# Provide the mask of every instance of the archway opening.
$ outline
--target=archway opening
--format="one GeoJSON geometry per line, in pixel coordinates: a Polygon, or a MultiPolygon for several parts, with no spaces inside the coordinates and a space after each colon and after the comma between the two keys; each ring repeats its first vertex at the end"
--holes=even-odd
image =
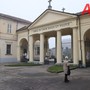
{"type": "Polygon", "coordinates": [[[48,40],[49,48],[50,52],[49,53],[49,57],[52,58],[52,57],[56,57],[55,53],[56,49],[55,44],[55,37],[50,37],[48,40]]]}
{"type": "Polygon", "coordinates": [[[56,63],[56,38],[54,37],[50,37],[48,40],[48,46],[49,44],[48,51],[49,59],[49,63],[54,63],[52,64],[56,63]]]}
{"type": "Polygon", "coordinates": [[[40,40],[36,40],[34,43],[34,61],[39,61],[40,59],[40,40]]]}
{"type": "Polygon", "coordinates": [[[64,35],[66,36],[62,36],[62,60],[64,60],[66,55],[67,57],[68,55],[68,59],[72,62],[73,62],[72,57],[72,46],[71,35],[64,35]]]}
{"type": "Polygon", "coordinates": [[[84,36],[84,40],[85,50],[85,56],[86,66],[90,66],[90,29],[88,30],[87,30],[84,36]]]}
{"type": "Polygon", "coordinates": [[[29,56],[28,47],[28,42],[25,38],[21,40],[20,43],[20,58],[21,62],[27,62],[28,60],[28,54],[29,56]]]}

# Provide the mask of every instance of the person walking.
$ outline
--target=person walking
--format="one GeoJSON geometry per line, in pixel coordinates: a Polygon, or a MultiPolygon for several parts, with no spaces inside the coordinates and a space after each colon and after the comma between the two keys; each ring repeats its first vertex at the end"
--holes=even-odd
{"type": "Polygon", "coordinates": [[[64,59],[63,66],[64,73],[65,77],[64,75],[64,81],[65,83],[69,82],[68,77],[69,74],[70,76],[70,72],[68,60],[68,56],[65,56],[65,61],[64,59]],[[68,71],[69,69],[69,73],[68,71]]]}

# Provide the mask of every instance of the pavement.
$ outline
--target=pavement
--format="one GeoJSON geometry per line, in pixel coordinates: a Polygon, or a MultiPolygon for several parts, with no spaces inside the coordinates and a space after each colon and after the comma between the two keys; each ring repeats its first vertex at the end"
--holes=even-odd
{"type": "Polygon", "coordinates": [[[50,66],[46,65],[41,66],[25,67],[9,67],[2,65],[0,65],[0,90],[90,90],[90,68],[82,68],[76,69],[71,71],[71,75],[68,77],[70,81],[69,83],[65,83],[63,82],[64,80],[64,75],[63,71],[62,73],[51,73],[47,72],[47,68],[50,66]]]}

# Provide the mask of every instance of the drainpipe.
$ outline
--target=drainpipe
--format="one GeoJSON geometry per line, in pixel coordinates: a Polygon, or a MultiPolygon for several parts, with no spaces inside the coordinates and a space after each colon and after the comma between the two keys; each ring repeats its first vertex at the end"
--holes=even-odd
{"type": "MultiPolygon", "coordinates": [[[[28,48],[29,50],[29,29],[27,27],[28,33],[28,48]]],[[[30,52],[28,49],[28,55],[29,61],[30,59],[30,52]]]]}
{"type": "Polygon", "coordinates": [[[81,24],[80,15],[78,15],[78,20],[79,30],[80,42],[80,50],[81,56],[81,60],[79,60],[79,67],[82,67],[82,50],[81,37],[81,24]]]}

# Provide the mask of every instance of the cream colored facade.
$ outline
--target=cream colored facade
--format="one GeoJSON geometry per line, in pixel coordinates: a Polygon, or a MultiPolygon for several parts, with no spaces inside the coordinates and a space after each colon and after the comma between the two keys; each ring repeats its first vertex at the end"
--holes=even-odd
{"type": "Polygon", "coordinates": [[[7,62],[16,62],[17,60],[17,37],[16,30],[22,27],[30,24],[30,22],[22,19],[18,18],[3,14],[0,14],[0,63],[7,62]],[[8,46],[11,50],[9,52],[7,49],[8,46]]]}
{"type": "Polygon", "coordinates": [[[29,25],[28,24],[27,22],[26,24],[20,21],[20,23],[18,20],[18,26],[17,23],[17,21],[9,18],[1,18],[0,21],[0,62],[9,62],[18,61],[20,62],[22,57],[25,52],[27,53],[29,58],[29,62],[34,62],[35,56],[35,43],[38,41],[40,41],[40,43],[36,45],[40,47],[39,49],[38,47],[39,53],[38,51],[38,56],[40,56],[39,61],[39,63],[43,64],[44,62],[45,56],[47,55],[48,49],[48,39],[51,37],[55,37],[56,43],[55,42],[56,48],[56,58],[57,62],[55,63],[59,64],[62,63],[62,60],[61,37],[65,35],[71,35],[72,43],[72,56],[73,64],[79,64],[79,61],[82,61],[82,65],[85,66],[90,63],[90,34],[90,16],[89,14],[81,15],[81,13],[75,14],[67,13],[54,10],[50,9],[48,9],[44,11],[32,24],[30,22],[30,25],[19,29],[18,30],[17,25],[18,27],[25,25],[29,25]],[[6,44],[10,44],[12,49],[11,52],[12,55],[6,55],[6,44]],[[7,33],[7,24],[9,23],[13,25],[12,33],[7,33]]]}
{"type": "Polygon", "coordinates": [[[56,39],[56,54],[57,64],[63,63],[62,62],[62,58],[61,41],[61,37],[64,35],[71,35],[72,39],[72,59],[74,64],[79,64],[79,61],[82,61],[82,65],[85,66],[86,66],[87,63],[90,63],[88,58],[87,53],[90,53],[90,35],[89,37],[90,31],[90,15],[86,14],[85,15],[81,15],[81,13],[75,14],[67,13],[54,10],[50,9],[47,9],[27,28],[28,30],[21,31],[21,30],[17,32],[18,34],[18,45],[17,52],[18,50],[17,60],[20,61],[20,59],[21,55],[22,55],[20,46],[21,42],[21,40],[26,39],[28,43],[28,47],[27,51],[29,56],[29,62],[34,62],[34,44],[38,39],[40,42],[40,58],[39,63],[43,64],[44,62],[45,56],[47,52],[48,46],[47,40],[51,37],[55,37],[56,39]]]}

